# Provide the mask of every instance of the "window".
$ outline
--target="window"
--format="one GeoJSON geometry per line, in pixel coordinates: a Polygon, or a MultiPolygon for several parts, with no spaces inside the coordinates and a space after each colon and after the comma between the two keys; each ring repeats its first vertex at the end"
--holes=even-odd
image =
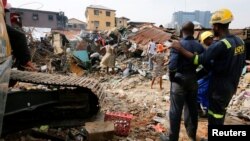
{"type": "Polygon", "coordinates": [[[106,16],[110,16],[111,15],[110,11],[106,11],[106,16]]]}
{"type": "Polygon", "coordinates": [[[94,25],[95,27],[99,27],[99,21],[94,21],[94,25]]]}
{"type": "Polygon", "coordinates": [[[48,15],[48,19],[49,21],[53,21],[54,19],[53,15],[48,15]]]}
{"type": "Polygon", "coordinates": [[[83,24],[81,24],[79,25],[81,29],[84,29],[85,27],[85,25],[83,24]]]}
{"type": "Polygon", "coordinates": [[[72,26],[75,28],[77,28],[77,25],[75,24],[72,26]]]}
{"type": "Polygon", "coordinates": [[[122,21],[119,21],[119,23],[122,23],[122,21]]]}
{"type": "Polygon", "coordinates": [[[24,13],[22,12],[16,12],[20,15],[24,15],[24,13]]]}
{"type": "Polygon", "coordinates": [[[38,20],[38,14],[37,13],[33,13],[32,18],[35,22],[36,21],[38,20]]]}
{"type": "Polygon", "coordinates": [[[94,15],[99,15],[99,10],[94,10],[94,15]]]}
{"type": "Polygon", "coordinates": [[[109,27],[110,27],[111,23],[110,22],[106,22],[106,26],[109,27]]]}

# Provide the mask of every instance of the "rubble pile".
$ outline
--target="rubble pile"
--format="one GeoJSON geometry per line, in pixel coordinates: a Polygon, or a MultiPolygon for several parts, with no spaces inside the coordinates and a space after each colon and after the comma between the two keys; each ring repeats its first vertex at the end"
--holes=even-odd
{"type": "MultiPolygon", "coordinates": [[[[59,44],[61,41],[58,42],[53,40],[52,37],[43,38],[40,40],[33,40],[31,36],[31,38],[29,41],[29,45],[31,54],[31,58],[32,62],[36,64],[36,66],[39,70],[39,71],[52,73],[55,72],[60,73],[64,73],[69,70],[67,70],[68,60],[66,52],[66,48],[64,52],[63,49],[64,48],[58,47],[56,50],[55,44],[59,44]],[[59,52],[57,51],[60,50],[59,52]]],[[[57,33],[53,33],[51,34],[55,34],[57,33]]]]}
{"type": "Polygon", "coordinates": [[[240,117],[238,118],[243,118],[247,120],[250,120],[250,110],[249,112],[250,104],[250,91],[244,91],[239,94],[234,96],[230,104],[230,106],[227,111],[230,115],[240,117]]]}
{"type": "Polygon", "coordinates": [[[249,112],[250,104],[250,91],[249,87],[250,79],[250,73],[246,73],[242,79],[241,79],[237,93],[235,94],[230,102],[228,107],[227,112],[229,115],[237,117],[243,119],[247,121],[250,121],[250,110],[249,112]]]}
{"type": "MultiPolygon", "coordinates": [[[[56,73],[63,72],[75,76],[81,76],[85,75],[96,80],[105,85],[106,96],[103,101],[101,107],[101,115],[95,119],[90,119],[94,123],[98,121],[104,122],[103,114],[111,112],[119,112],[133,115],[130,125],[130,130],[128,136],[112,136],[111,140],[115,141],[120,140],[129,140],[127,141],[142,140],[151,141],[158,140],[161,133],[168,132],[169,123],[168,123],[170,99],[170,83],[166,75],[163,81],[163,90],[160,90],[156,84],[154,89],[150,88],[151,80],[151,73],[148,69],[148,58],[142,55],[150,39],[154,39],[155,41],[165,43],[173,38],[173,32],[167,32],[155,27],[146,27],[135,30],[134,32],[130,29],[115,29],[112,31],[108,32],[109,37],[104,33],[99,34],[83,32],[75,37],[78,39],[72,40],[69,53],[67,52],[65,47],[62,47],[63,52],[59,54],[55,53],[55,49],[52,43],[46,40],[33,42],[31,44],[32,60],[38,67],[46,66],[46,72],[51,73],[56,73]],[[94,53],[98,52],[101,58],[103,52],[101,52],[99,46],[104,41],[110,40],[110,37],[117,42],[118,53],[116,57],[115,74],[109,75],[104,72],[102,72],[98,69],[94,70],[92,66],[99,66],[99,64],[95,62],[93,63],[90,57],[94,53]],[[82,59],[77,60],[73,56],[75,51],[86,51],[85,56],[91,63],[92,69],[86,68],[79,65],[80,63],[84,64],[86,62],[78,62],[82,59]],[[140,50],[139,53],[134,50],[140,50]]],[[[84,125],[75,123],[69,127],[59,127],[47,126],[47,125],[33,129],[26,134],[39,138],[39,136],[35,136],[34,133],[42,133],[42,137],[49,136],[57,139],[58,140],[70,139],[75,140],[86,140],[85,127],[84,125]]],[[[243,81],[243,77],[242,79],[238,91],[231,101],[227,110],[229,116],[235,116],[246,120],[250,120],[250,114],[249,110],[250,106],[250,89],[248,89],[248,85],[250,82],[243,81]]],[[[207,137],[207,119],[199,119],[197,135],[200,138],[207,137]]],[[[38,88],[47,90],[47,88],[41,85],[36,86],[25,84],[19,84],[19,88],[32,89],[38,88]]],[[[180,140],[189,140],[182,122],[180,134],[180,140]]],[[[113,134],[114,129],[110,129],[108,132],[113,134]]],[[[30,138],[30,136],[23,136],[20,138],[30,138]]],[[[167,66],[165,70],[167,75],[167,66]]],[[[155,83],[159,83],[157,79],[155,83]]]]}

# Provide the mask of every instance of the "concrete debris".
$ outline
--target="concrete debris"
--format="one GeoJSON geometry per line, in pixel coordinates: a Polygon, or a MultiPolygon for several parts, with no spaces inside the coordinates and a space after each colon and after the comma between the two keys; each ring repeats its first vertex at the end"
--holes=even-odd
{"type": "Polygon", "coordinates": [[[115,129],[114,128],[114,123],[112,121],[108,121],[104,122],[100,121],[101,122],[89,122],[85,124],[86,131],[88,132],[88,140],[93,141],[104,141],[109,140],[113,138],[115,129]]]}
{"type": "Polygon", "coordinates": [[[146,137],[145,141],[155,141],[153,139],[147,138],[146,137]]]}
{"type": "Polygon", "coordinates": [[[169,80],[169,79],[168,75],[163,75],[162,78],[164,80],[169,80]]]}
{"type": "Polygon", "coordinates": [[[167,122],[166,118],[158,117],[159,116],[154,116],[153,118],[153,122],[154,121],[158,123],[165,124],[167,122]]]}
{"type": "Polygon", "coordinates": [[[146,77],[147,75],[146,71],[142,70],[139,69],[138,71],[142,76],[146,77]]]}
{"type": "Polygon", "coordinates": [[[134,31],[134,33],[138,31],[138,29],[137,28],[133,28],[132,31],[133,33],[134,31]]]}
{"type": "Polygon", "coordinates": [[[234,95],[230,103],[228,108],[227,113],[229,113],[229,115],[235,116],[249,120],[250,120],[250,110],[249,112],[250,106],[250,91],[244,91],[237,95],[234,95]]]}
{"type": "Polygon", "coordinates": [[[250,81],[250,73],[246,73],[244,76],[244,80],[246,84],[247,82],[249,85],[250,81]]]}

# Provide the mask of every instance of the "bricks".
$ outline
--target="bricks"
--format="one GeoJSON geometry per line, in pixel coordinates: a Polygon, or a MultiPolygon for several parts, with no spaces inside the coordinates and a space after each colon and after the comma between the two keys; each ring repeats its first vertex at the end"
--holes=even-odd
{"type": "Polygon", "coordinates": [[[85,124],[85,127],[88,133],[89,133],[88,140],[91,141],[105,141],[113,138],[114,132],[114,123],[111,121],[102,122],[104,121],[99,121],[97,122],[89,122],[85,124]]]}

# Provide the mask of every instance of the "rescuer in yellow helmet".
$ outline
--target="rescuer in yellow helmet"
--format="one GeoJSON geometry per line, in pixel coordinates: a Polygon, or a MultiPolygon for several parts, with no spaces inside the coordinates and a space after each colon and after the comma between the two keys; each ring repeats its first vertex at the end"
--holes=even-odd
{"type": "Polygon", "coordinates": [[[210,46],[213,42],[213,38],[214,36],[212,32],[210,31],[207,31],[203,32],[200,36],[200,41],[204,46],[205,44],[205,48],[206,47],[210,46]]]}
{"type": "Polygon", "coordinates": [[[192,60],[194,64],[200,64],[205,65],[213,59],[213,65],[211,69],[212,74],[210,83],[208,96],[209,100],[208,115],[208,125],[223,125],[225,117],[226,109],[232,97],[236,92],[240,77],[243,69],[245,65],[246,51],[244,41],[240,38],[236,36],[229,33],[229,25],[233,20],[233,16],[232,12],[228,9],[221,9],[214,12],[211,18],[210,23],[212,24],[212,28],[215,36],[220,40],[210,45],[207,50],[202,53],[198,55],[190,52],[183,48],[179,41],[174,41],[170,48],[174,49],[186,57],[192,60]]]}
{"type": "Polygon", "coordinates": [[[219,41],[210,45],[206,51],[202,54],[196,55],[188,51],[181,47],[181,45],[177,40],[173,43],[172,47],[188,58],[193,59],[194,64],[204,64],[209,61],[213,60],[212,75],[211,85],[209,96],[209,108],[208,112],[209,116],[208,118],[209,124],[213,125],[218,124],[223,124],[227,107],[233,95],[236,91],[238,85],[242,70],[245,64],[245,56],[246,52],[244,42],[242,39],[236,36],[229,33],[229,24],[233,21],[233,17],[232,12],[228,9],[221,9],[214,12],[211,18],[210,23],[212,24],[212,28],[214,33],[214,36],[219,37],[219,41]]]}

